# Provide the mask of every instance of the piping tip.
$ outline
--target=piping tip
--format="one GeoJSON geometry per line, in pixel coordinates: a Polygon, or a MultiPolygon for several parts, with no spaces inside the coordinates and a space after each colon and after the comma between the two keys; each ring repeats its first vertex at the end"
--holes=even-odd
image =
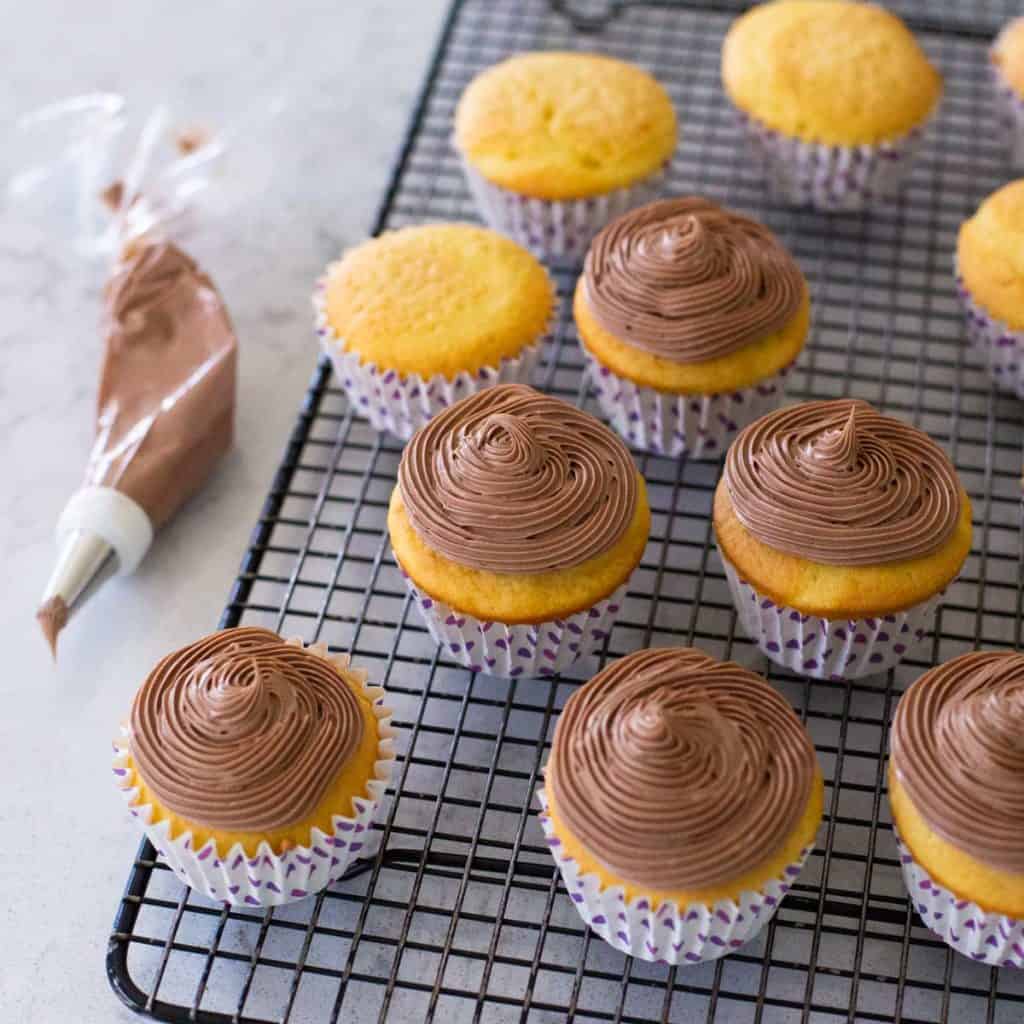
{"type": "Polygon", "coordinates": [[[68,606],[62,597],[58,595],[54,595],[44,602],[37,611],[36,618],[49,645],[55,663],[57,658],[57,642],[59,634],[66,624],[70,613],[68,606]]]}

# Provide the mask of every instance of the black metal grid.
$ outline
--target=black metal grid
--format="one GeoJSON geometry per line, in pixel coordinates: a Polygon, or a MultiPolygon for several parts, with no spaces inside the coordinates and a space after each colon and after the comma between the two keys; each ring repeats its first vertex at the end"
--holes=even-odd
{"type": "MultiPolygon", "coordinates": [[[[111,984],[129,1006],[170,1021],[668,1021],[765,1022],[885,1021],[1007,1024],[1024,1020],[1024,971],[992,970],[953,954],[920,925],[905,899],[884,795],[887,727],[899,693],[926,667],[975,647],[1021,646],[1024,601],[1019,544],[1022,405],[995,393],[964,341],[950,275],[956,228],[982,196],[1009,176],[988,102],[984,46],[1013,4],[899,3],[946,76],[947,93],[941,117],[901,199],[875,215],[826,216],[774,206],[745,157],[719,90],[717,62],[720,41],[738,4],[628,4],[576,3],[569,6],[604,21],[599,32],[585,35],[543,1],[456,0],[375,226],[475,216],[448,142],[454,101],[474,73],[513,50],[580,47],[610,52],[650,67],[674,95],[684,128],[671,191],[700,191],[765,219],[793,250],[810,280],[814,311],[812,339],[791,380],[791,398],[858,395],[925,428],[951,452],[974,504],[976,544],[960,581],[951,588],[935,637],[893,673],[848,685],[805,681],[770,667],[737,628],[708,516],[719,465],[642,456],[654,516],[650,544],[606,649],[563,679],[503,681],[470,674],[443,659],[410,606],[388,546],[384,520],[401,446],[352,416],[326,365],[317,368],[220,624],[260,624],[347,650],[388,690],[402,734],[396,783],[385,805],[381,855],[316,899],[265,913],[215,906],[181,886],[142,843],[115,921],[107,962],[111,984]],[[629,960],[584,931],[543,847],[533,797],[559,710],[574,686],[609,659],[649,644],[693,644],[764,671],[799,710],[814,737],[827,780],[826,815],[818,849],[776,918],[754,943],[722,961],[678,970],[629,960]]],[[[566,301],[542,374],[545,388],[596,411],[585,385],[566,301]]],[[[555,272],[565,301],[574,273],[555,272]]]]}

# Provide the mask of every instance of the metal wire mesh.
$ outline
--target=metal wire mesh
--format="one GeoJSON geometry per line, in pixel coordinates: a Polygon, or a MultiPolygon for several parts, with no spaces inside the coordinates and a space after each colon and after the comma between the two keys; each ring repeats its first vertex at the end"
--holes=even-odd
{"type": "MultiPolygon", "coordinates": [[[[128,1005],[170,1021],[666,1021],[765,1022],[885,1021],[1007,1024],[1024,1020],[1024,972],[993,970],[953,954],[920,925],[903,892],[884,793],[887,726],[899,694],[925,667],[975,647],[1021,646],[1024,599],[1019,548],[1022,406],[996,394],[964,342],[950,274],[956,228],[981,197],[1009,176],[988,102],[984,46],[1012,4],[900,3],[947,78],[947,95],[937,126],[902,198],[874,215],[827,216],[776,207],[746,159],[720,91],[716,57],[734,5],[573,3],[574,13],[606,22],[590,35],[542,1],[465,0],[454,4],[376,227],[474,215],[448,140],[454,103],[473,73],[514,50],[579,47],[604,51],[647,65],[672,92],[685,129],[670,188],[704,193],[767,221],[793,250],[810,281],[814,306],[812,338],[790,382],[793,398],[859,395],[925,429],[951,452],[974,505],[976,546],[928,644],[890,675],[848,685],[803,681],[770,667],[737,628],[708,514],[720,465],[639,456],[654,510],[652,536],[619,621],[601,653],[559,680],[504,681],[472,675],[442,658],[410,606],[388,547],[384,517],[401,447],[353,417],[324,364],[316,370],[221,623],[261,624],[347,651],[388,689],[402,733],[400,765],[380,833],[383,853],[315,899],[263,914],[220,907],[187,890],[141,845],[115,923],[107,959],[111,983],[128,1005]],[[649,644],[693,644],[764,671],[799,710],[815,740],[828,785],[820,846],[776,918],[754,943],[722,961],[678,970],[629,960],[584,931],[542,845],[534,794],[559,710],[573,687],[605,661],[649,644]]],[[[556,270],[563,302],[556,338],[543,366],[543,387],[593,410],[566,300],[575,274],[556,270]]]]}

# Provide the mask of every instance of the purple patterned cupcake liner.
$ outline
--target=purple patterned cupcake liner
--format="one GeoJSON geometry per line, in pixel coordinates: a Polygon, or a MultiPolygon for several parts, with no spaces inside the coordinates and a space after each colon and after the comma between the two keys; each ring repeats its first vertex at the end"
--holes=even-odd
{"type": "Polygon", "coordinates": [[[740,577],[736,569],[723,555],[722,560],[739,619],[745,631],[771,661],[798,674],[816,679],[847,680],[878,674],[893,667],[932,630],[936,613],[944,592],[904,611],[857,619],[831,619],[803,613],[794,608],[777,604],[740,577]]]}
{"type": "Polygon", "coordinates": [[[551,332],[554,316],[537,342],[523,348],[516,357],[502,359],[498,367],[483,367],[473,373],[462,371],[452,378],[437,374],[427,380],[417,374],[403,374],[363,361],[358,353],[345,350],[345,343],[328,322],[326,310],[326,285],[333,263],[317,282],[313,297],[316,331],[322,350],[331,361],[335,375],[356,414],[368,419],[375,429],[388,432],[406,441],[433,417],[455,402],[486,388],[508,383],[530,384],[544,344],[551,332]]]}
{"type": "MultiPolygon", "coordinates": [[[[989,66],[995,107],[998,119],[1007,134],[1007,144],[1011,165],[1016,169],[1024,169],[1024,100],[1007,80],[994,60],[990,59],[989,66]]],[[[1011,21],[1003,31],[1015,23],[1011,21]]],[[[995,49],[994,45],[989,57],[995,49]]]]}
{"type": "MultiPolygon", "coordinates": [[[[331,834],[312,828],[308,842],[278,854],[262,841],[251,858],[239,842],[223,853],[212,839],[197,849],[190,831],[172,838],[170,823],[166,818],[154,822],[152,805],[139,805],[139,788],[121,784],[120,788],[130,810],[162,860],[182,882],[212,900],[240,906],[265,907],[293,902],[322,890],[342,876],[354,860],[375,853],[369,840],[370,830],[391,778],[395,756],[394,741],[397,734],[391,724],[391,711],[383,705],[384,690],[366,683],[365,674],[349,666],[347,656],[329,656],[325,645],[319,643],[308,648],[350,672],[361,674],[364,694],[372,700],[379,731],[378,758],[366,787],[368,795],[353,799],[354,814],[333,814],[331,834]]],[[[122,727],[122,740],[114,744],[113,772],[120,784],[129,776],[128,728],[122,727]]]]}
{"type": "Polygon", "coordinates": [[[551,676],[563,671],[598,647],[610,633],[628,589],[628,581],[620,586],[608,597],[589,608],[562,618],[543,623],[513,624],[481,620],[429,596],[420,590],[404,570],[400,570],[431,635],[446,655],[472,671],[503,678],[551,676]]]}
{"type": "Polygon", "coordinates": [[[956,951],[970,959],[1001,967],[1024,967],[1024,921],[994,912],[985,911],[976,904],[960,897],[934,880],[923,866],[916,861],[894,826],[893,831],[896,839],[903,876],[910,900],[921,920],[935,935],[956,951]]]}
{"type": "Polygon", "coordinates": [[[540,259],[582,262],[592,239],[605,225],[627,211],[657,199],[664,189],[669,163],[652,175],[632,185],[595,196],[570,200],[547,200],[526,196],[495,184],[485,178],[460,155],[463,171],[480,216],[489,227],[511,238],[531,251],[540,259]]]}
{"type": "Polygon", "coordinates": [[[681,907],[671,901],[658,905],[640,895],[627,902],[623,886],[605,887],[595,874],[582,874],[575,860],[564,854],[547,811],[547,797],[542,786],[536,792],[541,806],[540,821],[547,843],[570,898],[584,923],[615,949],[628,955],[652,962],[684,966],[717,959],[734,951],[753,939],[770,920],[802,869],[813,847],[802,849],[799,860],[787,866],[778,878],[772,879],[760,891],[742,891],[738,900],[719,900],[713,905],[694,903],[681,907]]]}
{"type": "Polygon", "coordinates": [[[634,448],[673,457],[685,454],[694,459],[715,459],[721,455],[742,428],[779,406],[784,395],[786,379],[791,367],[787,367],[747,388],[706,395],[665,392],[641,385],[618,375],[581,345],[586,357],[596,399],[604,414],[618,433],[634,448]]]}
{"type": "Polygon", "coordinates": [[[985,361],[989,374],[999,389],[1024,399],[1024,333],[1016,330],[989,315],[967,289],[957,267],[955,271],[957,293],[965,313],[968,340],[985,361]]]}
{"type": "Polygon", "coordinates": [[[764,168],[772,191],[781,201],[798,206],[809,206],[825,212],[854,212],[869,208],[877,201],[887,199],[895,194],[911,168],[932,117],[902,136],[874,145],[840,146],[806,142],[775,130],[744,112],[735,110],[755,157],[764,168]]]}

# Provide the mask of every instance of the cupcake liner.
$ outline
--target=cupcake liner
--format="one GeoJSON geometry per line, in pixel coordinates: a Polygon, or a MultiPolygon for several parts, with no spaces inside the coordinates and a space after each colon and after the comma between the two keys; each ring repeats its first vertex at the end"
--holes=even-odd
{"type": "Polygon", "coordinates": [[[1008,152],[1011,165],[1016,169],[1024,168],[1024,100],[1007,80],[996,63],[990,60],[989,65],[994,100],[997,116],[1007,135],[1008,152]]]}
{"type": "Polygon", "coordinates": [[[770,660],[798,674],[818,679],[849,680],[884,672],[901,661],[908,651],[932,630],[936,613],[944,592],[901,612],[856,619],[831,619],[802,613],[797,609],[777,604],[740,577],[736,569],[723,555],[722,560],[735,605],[744,630],[770,660]]]}
{"type": "Polygon", "coordinates": [[[460,155],[463,170],[480,216],[489,227],[511,238],[545,261],[552,260],[582,262],[591,241],[601,228],[625,212],[661,196],[667,176],[668,162],[658,171],[633,185],[590,197],[566,200],[548,200],[526,196],[495,184],[484,177],[460,155]]]}
{"type": "Polygon", "coordinates": [[[628,581],[592,607],[563,618],[541,623],[513,624],[481,620],[431,597],[419,589],[403,569],[402,575],[431,635],[446,653],[468,669],[488,675],[505,678],[551,676],[563,671],[599,646],[609,634],[626,595],[628,581]]]}
{"type": "MultiPolygon", "coordinates": [[[[355,815],[333,815],[331,834],[312,827],[308,844],[298,845],[278,855],[266,841],[260,843],[254,856],[250,858],[240,842],[221,854],[212,838],[199,848],[194,848],[191,831],[172,837],[170,823],[166,818],[154,822],[152,804],[138,805],[139,788],[130,786],[120,787],[126,802],[159,856],[182,882],[215,901],[236,905],[267,907],[293,902],[320,891],[342,876],[354,860],[376,851],[367,847],[367,832],[373,822],[390,780],[395,754],[391,710],[383,706],[384,691],[363,679],[364,693],[372,700],[379,731],[378,759],[374,765],[374,775],[367,783],[368,797],[354,798],[355,815]]],[[[122,739],[114,744],[113,773],[120,781],[129,776],[128,728],[122,727],[122,739]]],[[[325,644],[317,644],[309,648],[350,671],[347,656],[328,656],[325,644]]]]}
{"type": "Polygon", "coordinates": [[[927,128],[928,120],[899,138],[874,145],[840,146],[806,142],[776,131],[743,111],[736,111],[757,160],[763,165],[773,191],[780,200],[797,206],[810,206],[826,212],[851,212],[866,209],[876,201],[893,196],[910,170],[927,128]]]}
{"type": "Polygon", "coordinates": [[[711,459],[719,457],[742,428],[778,406],[784,395],[786,378],[791,367],[787,367],[747,388],[705,395],[664,392],[638,384],[617,374],[601,362],[582,344],[598,403],[616,431],[634,448],[674,457],[685,454],[694,459],[711,459]]]}
{"type": "Polygon", "coordinates": [[[956,273],[957,292],[965,313],[968,340],[985,361],[990,375],[998,388],[1024,399],[1024,332],[1017,331],[988,314],[968,290],[957,268],[956,273]]]}
{"type": "Polygon", "coordinates": [[[813,847],[803,848],[799,859],[786,867],[779,877],[771,880],[760,891],[742,891],[739,901],[719,900],[712,906],[702,903],[691,903],[681,908],[673,901],[655,905],[641,895],[626,902],[623,886],[604,887],[597,875],[581,873],[575,860],[562,854],[561,845],[547,812],[547,797],[542,787],[536,792],[541,806],[540,821],[548,845],[568,893],[583,921],[612,947],[628,955],[649,961],[677,965],[695,964],[725,956],[752,940],[776,913],[779,904],[801,871],[813,847]]]}
{"type": "Polygon", "coordinates": [[[536,342],[523,348],[517,356],[502,359],[498,367],[483,367],[473,373],[462,371],[452,378],[437,374],[426,380],[419,374],[403,374],[363,361],[359,353],[345,350],[345,340],[334,331],[327,318],[325,297],[327,279],[333,266],[317,281],[313,298],[316,331],[322,350],[331,361],[336,378],[347,395],[354,412],[370,421],[375,429],[389,432],[405,441],[434,416],[456,401],[489,387],[509,383],[530,384],[545,341],[550,333],[551,323],[536,342]]]}
{"type": "Polygon", "coordinates": [[[896,839],[903,876],[910,900],[924,924],[949,946],[966,957],[995,966],[1024,967],[1024,922],[998,913],[985,911],[973,902],[959,898],[956,894],[935,881],[921,864],[916,861],[894,826],[893,831],[896,839]]]}

